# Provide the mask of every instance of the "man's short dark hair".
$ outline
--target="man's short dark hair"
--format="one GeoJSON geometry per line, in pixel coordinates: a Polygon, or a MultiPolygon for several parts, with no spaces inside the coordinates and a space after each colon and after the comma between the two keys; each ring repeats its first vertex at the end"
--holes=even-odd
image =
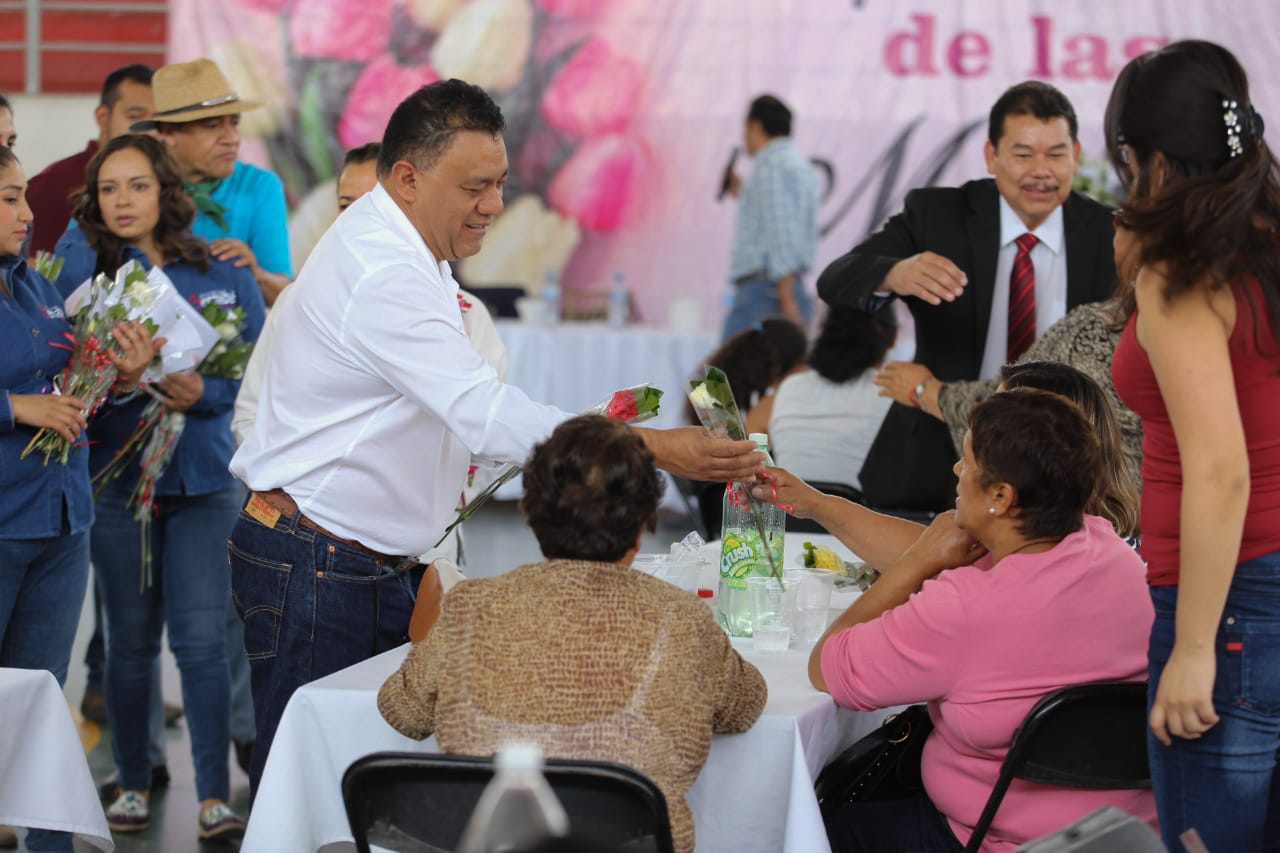
{"type": "Polygon", "coordinates": [[[357,165],[376,160],[379,156],[382,147],[380,142],[374,141],[349,149],[345,152],[342,164],[342,169],[353,165],[357,165]]]}
{"type": "Polygon", "coordinates": [[[752,101],[747,117],[748,122],[754,120],[759,122],[769,138],[791,136],[792,112],[781,100],[771,94],[765,94],[757,97],[752,101]]]}
{"type": "Polygon", "coordinates": [[[457,79],[449,79],[425,85],[403,100],[393,113],[386,127],[378,160],[377,174],[379,178],[387,177],[396,161],[406,160],[422,171],[430,169],[449,146],[458,132],[475,131],[499,136],[505,128],[505,121],[498,105],[482,88],[457,79]]]}
{"type": "Polygon", "coordinates": [[[1032,80],[1014,85],[1005,91],[995,103],[990,111],[988,138],[993,146],[997,146],[1003,133],[1006,117],[1013,115],[1030,115],[1043,121],[1059,118],[1067,119],[1072,140],[1078,139],[1078,122],[1073,106],[1063,93],[1053,86],[1044,82],[1032,80]]]}
{"type": "Polygon", "coordinates": [[[116,69],[105,78],[101,92],[100,105],[112,108],[121,96],[120,91],[122,82],[129,81],[150,87],[155,72],[152,68],[143,64],[130,64],[116,69]]]}
{"type": "Polygon", "coordinates": [[[547,440],[535,448],[524,470],[524,494],[519,505],[546,558],[616,562],[634,547],[642,529],[653,530],[664,485],[653,456],[638,433],[621,423],[596,415],[583,415],[561,423],[547,440]]]}

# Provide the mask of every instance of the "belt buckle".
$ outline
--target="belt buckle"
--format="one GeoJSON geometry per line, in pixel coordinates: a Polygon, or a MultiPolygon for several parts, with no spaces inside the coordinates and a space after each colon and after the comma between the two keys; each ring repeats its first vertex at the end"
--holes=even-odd
{"type": "Polygon", "coordinates": [[[420,565],[418,561],[415,557],[406,557],[399,558],[391,568],[394,573],[398,575],[410,571],[420,565]]]}

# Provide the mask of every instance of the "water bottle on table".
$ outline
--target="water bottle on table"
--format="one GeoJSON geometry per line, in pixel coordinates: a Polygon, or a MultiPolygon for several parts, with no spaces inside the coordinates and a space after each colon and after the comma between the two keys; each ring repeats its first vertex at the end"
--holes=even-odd
{"type": "Polygon", "coordinates": [[[607,317],[608,326],[619,328],[624,327],[628,324],[630,316],[630,296],[625,286],[624,274],[620,271],[616,271],[613,277],[613,284],[608,296],[607,317]]]}
{"type": "Polygon", "coordinates": [[[544,324],[557,324],[561,321],[562,313],[561,288],[557,280],[555,271],[549,268],[546,272],[540,296],[543,303],[542,320],[544,324]]]}
{"type": "Polygon", "coordinates": [[[468,823],[458,847],[458,853],[496,853],[529,848],[546,839],[567,836],[569,827],[567,815],[542,774],[543,760],[541,749],[537,745],[529,743],[510,743],[499,749],[495,758],[495,776],[483,792],[468,823]]]}

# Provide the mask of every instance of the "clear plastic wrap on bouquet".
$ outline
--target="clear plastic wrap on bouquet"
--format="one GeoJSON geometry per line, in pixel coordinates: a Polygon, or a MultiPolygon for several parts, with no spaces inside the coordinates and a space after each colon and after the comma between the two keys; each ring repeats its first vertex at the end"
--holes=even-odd
{"type": "MultiPolygon", "coordinates": [[[[102,404],[119,374],[109,356],[117,349],[114,332],[117,323],[130,320],[142,322],[154,336],[158,329],[150,318],[152,307],[162,289],[160,285],[150,282],[146,270],[134,260],[120,267],[113,279],[101,274],[80,287],[72,297],[79,297],[72,312],[72,299],[67,302],[72,331],[66,334],[66,341],[50,343],[72,352],[67,365],[53,381],[53,393],[77,398],[86,404],[86,413],[92,415],[102,404]]],[[[46,465],[55,455],[64,465],[68,460],[72,442],[52,429],[44,428],[37,432],[21,454],[23,458],[34,451],[43,451],[46,465]]]]}

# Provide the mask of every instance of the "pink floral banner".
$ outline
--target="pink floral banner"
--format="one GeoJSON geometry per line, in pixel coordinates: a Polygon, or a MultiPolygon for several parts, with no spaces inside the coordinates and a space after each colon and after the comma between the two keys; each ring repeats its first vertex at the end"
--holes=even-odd
{"type": "Polygon", "coordinates": [[[1274,5],[1268,0],[1239,0],[1225,8],[1208,0],[1083,0],[1074,3],[998,0],[978,4],[943,0],[293,0],[171,0],[170,60],[211,56],[232,76],[242,95],[266,98],[269,107],[246,115],[244,157],[276,170],[290,194],[295,267],[336,213],[332,181],[344,148],[377,139],[394,105],[416,87],[442,77],[461,77],[487,88],[504,108],[512,172],[506,211],[487,237],[482,254],[461,264],[460,275],[471,284],[523,283],[536,291],[550,269],[570,289],[603,289],[621,271],[645,321],[665,323],[673,300],[692,296],[706,324],[718,322],[723,309],[735,205],[715,200],[725,161],[741,139],[744,112],[753,95],[772,91],[794,108],[796,146],[815,161],[824,182],[818,269],[882,222],[913,186],[956,183],[984,174],[982,151],[988,107],[1004,88],[1029,76],[1052,81],[1072,99],[1080,116],[1088,172],[1102,182],[1100,120],[1112,79],[1128,58],[1168,40],[1191,37],[1217,40],[1236,52],[1253,78],[1255,102],[1272,127],[1280,126],[1280,94],[1271,71],[1280,43],[1274,5]]]}

